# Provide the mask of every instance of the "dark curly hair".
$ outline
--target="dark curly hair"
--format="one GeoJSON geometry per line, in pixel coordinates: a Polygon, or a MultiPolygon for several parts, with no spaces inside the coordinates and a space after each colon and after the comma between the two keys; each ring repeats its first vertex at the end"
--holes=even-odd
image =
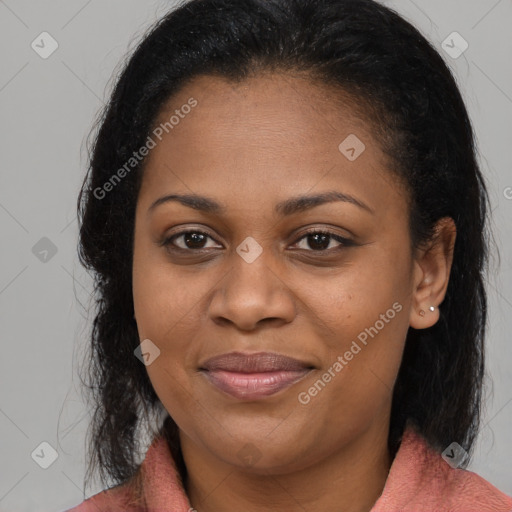
{"type": "Polygon", "coordinates": [[[133,354],[140,341],[134,316],[132,288],[132,265],[135,209],[145,161],[141,160],[111,191],[100,196],[97,191],[143,146],[164,103],[197,75],[217,75],[238,83],[251,76],[268,71],[300,74],[351,97],[358,116],[368,122],[388,159],[390,173],[405,186],[409,208],[411,251],[433,239],[435,222],[444,217],[452,217],[457,229],[450,280],[437,323],[428,329],[409,328],[403,358],[394,390],[388,446],[394,456],[407,421],[413,422],[431,445],[440,451],[455,440],[470,453],[479,427],[484,371],[484,341],[487,318],[484,280],[488,257],[488,192],[477,162],[473,129],[454,77],[437,51],[416,29],[394,11],[372,0],[189,0],[175,7],[147,31],[117,77],[110,99],[95,125],[89,168],[78,197],[79,237],[79,260],[94,276],[95,312],[87,360],[88,392],[94,411],[89,431],[89,476],[98,469],[103,485],[118,484],[132,480],[140,467],[139,451],[145,423],[166,437],[183,479],[187,474],[180,451],[177,426],[168,414],[151,421],[151,414],[166,413],[152,387],[145,368],[133,354]]]}

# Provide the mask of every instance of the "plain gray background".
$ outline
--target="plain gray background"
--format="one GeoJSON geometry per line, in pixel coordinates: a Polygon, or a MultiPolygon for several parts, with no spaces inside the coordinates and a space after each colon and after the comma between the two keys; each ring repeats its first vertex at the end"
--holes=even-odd
{"type": "MultiPolygon", "coordinates": [[[[132,49],[148,26],[175,4],[171,1],[111,0],[54,0],[50,1],[0,0],[0,32],[2,64],[0,70],[1,141],[0,226],[2,235],[0,275],[0,332],[2,343],[0,401],[0,511],[63,511],[102,489],[99,485],[84,496],[82,485],[85,468],[84,440],[89,418],[81,398],[76,368],[91,325],[79,303],[89,305],[91,281],[79,264],[76,255],[77,232],[76,199],[87,166],[85,139],[112,85],[112,77],[123,57],[132,49]],[[42,32],[47,32],[59,43],[56,51],[44,60],[30,45],[42,32]],[[58,457],[48,469],[42,469],[30,456],[45,441],[57,451],[58,457]],[[41,261],[40,247],[54,247],[46,256],[47,262],[41,261]]],[[[476,131],[482,168],[490,188],[494,234],[501,253],[501,267],[493,256],[488,287],[490,314],[487,344],[487,368],[494,384],[486,389],[487,399],[480,437],[473,462],[469,468],[512,496],[512,382],[510,333],[512,329],[512,227],[512,183],[510,143],[512,131],[511,0],[398,0],[386,2],[422,31],[435,45],[456,74],[476,131]],[[442,42],[456,30],[468,43],[468,49],[456,59],[444,52],[442,42]]]]}

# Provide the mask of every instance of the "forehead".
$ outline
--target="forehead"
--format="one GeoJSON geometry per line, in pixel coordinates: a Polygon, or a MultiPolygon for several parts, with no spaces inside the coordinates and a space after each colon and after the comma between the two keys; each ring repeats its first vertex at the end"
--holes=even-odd
{"type": "Polygon", "coordinates": [[[309,192],[336,188],[360,197],[366,203],[377,204],[384,208],[403,194],[389,173],[387,159],[373,135],[371,126],[357,116],[360,108],[355,99],[337,89],[302,77],[279,74],[263,74],[235,83],[219,76],[200,76],[193,79],[166,103],[153,126],[161,133],[148,157],[141,193],[152,195],[167,192],[166,188],[198,193],[213,192],[227,203],[234,192],[248,206],[276,191],[283,197],[309,192]],[[191,104],[191,100],[198,103],[191,109],[182,107],[191,104]]]}

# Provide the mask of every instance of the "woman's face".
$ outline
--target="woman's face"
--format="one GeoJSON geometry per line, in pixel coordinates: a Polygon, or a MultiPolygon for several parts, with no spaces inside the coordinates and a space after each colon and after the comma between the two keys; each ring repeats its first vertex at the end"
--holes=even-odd
{"type": "Polygon", "coordinates": [[[133,274],[134,308],[141,342],[147,339],[142,351],[149,354],[146,368],[157,395],[179,427],[183,442],[224,463],[276,474],[303,467],[354,444],[362,434],[387,435],[392,392],[409,326],[423,327],[415,309],[421,289],[424,310],[432,303],[419,286],[424,270],[411,256],[406,197],[386,168],[386,161],[368,125],[353,116],[349,102],[345,108],[329,99],[334,92],[298,78],[275,75],[250,79],[238,85],[211,76],[196,78],[169,102],[156,124],[169,122],[166,128],[155,129],[136,210],[133,274]],[[172,199],[154,202],[169,195],[198,196],[194,207],[172,199]],[[239,354],[213,363],[207,360],[234,352],[239,354]],[[261,353],[272,353],[295,359],[288,360],[261,353]]]}

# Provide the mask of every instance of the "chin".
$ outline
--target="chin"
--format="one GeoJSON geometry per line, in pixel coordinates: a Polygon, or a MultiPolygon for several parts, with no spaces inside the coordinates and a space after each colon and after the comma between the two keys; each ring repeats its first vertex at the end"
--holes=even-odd
{"type": "Polygon", "coordinates": [[[272,474],[279,475],[304,468],[304,452],[300,448],[296,440],[299,436],[292,436],[266,437],[266,432],[272,432],[272,429],[253,429],[234,432],[232,428],[222,439],[218,436],[212,439],[207,433],[208,438],[202,437],[202,444],[208,447],[213,456],[221,460],[228,465],[243,469],[251,473],[265,475],[272,474]]]}

